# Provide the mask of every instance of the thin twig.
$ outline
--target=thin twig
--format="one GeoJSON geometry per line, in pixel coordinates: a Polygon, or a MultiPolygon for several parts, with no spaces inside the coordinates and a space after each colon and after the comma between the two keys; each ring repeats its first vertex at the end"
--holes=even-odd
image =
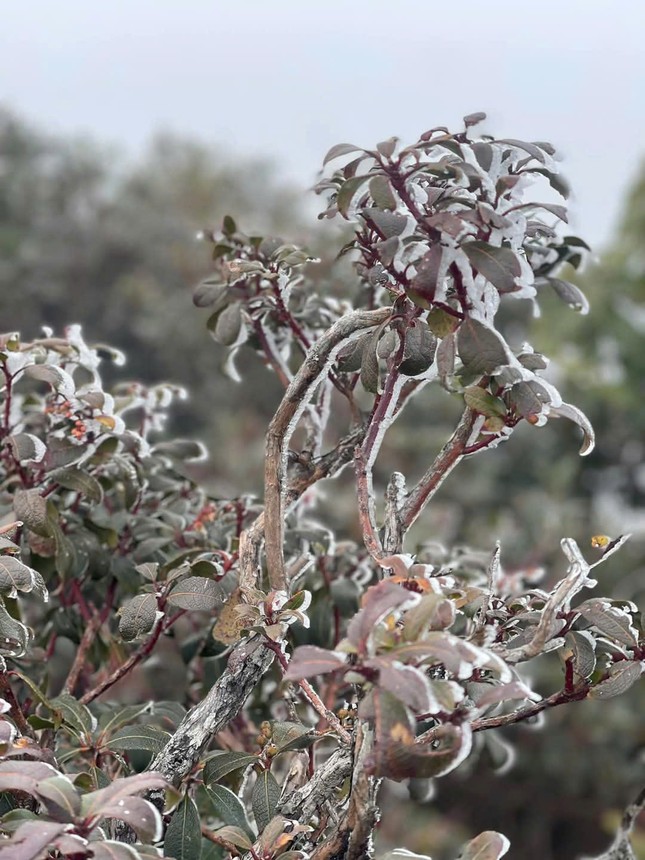
{"type": "Polygon", "coordinates": [[[472,731],[475,732],[498,728],[518,723],[534,717],[545,710],[570,702],[583,700],[588,696],[589,688],[585,686],[573,691],[561,690],[540,701],[513,712],[493,717],[476,719],[471,724],[472,731]]]}
{"type": "Polygon", "coordinates": [[[64,691],[72,696],[81,673],[85,665],[87,654],[95,639],[97,633],[101,625],[101,620],[99,615],[95,614],[88,622],[80,642],[73,662],[64,685],[64,691]]]}
{"type": "Polygon", "coordinates": [[[457,427],[432,464],[410,493],[400,512],[401,527],[404,533],[411,527],[448,475],[464,456],[477,416],[473,410],[466,408],[463,413],[457,427]]]}

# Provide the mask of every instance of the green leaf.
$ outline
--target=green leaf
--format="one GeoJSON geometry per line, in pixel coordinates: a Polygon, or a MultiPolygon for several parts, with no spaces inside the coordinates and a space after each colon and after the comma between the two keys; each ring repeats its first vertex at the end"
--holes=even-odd
{"type": "Polygon", "coordinates": [[[164,857],[168,857],[174,860],[197,860],[201,857],[202,845],[200,816],[196,804],[187,794],[173,814],[166,831],[164,843],[164,857]]]}
{"type": "Polygon", "coordinates": [[[344,182],[338,193],[336,203],[338,210],[345,218],[348,218],[348,211],[351,204],[357,194],[365,183],[370,178],[369,174],[353,177],[344,182]]]}
{"type": "Polygon", "coordinates": [[[217,784],[205,789],[205,794],[212,806],[214,814],[222,821],[226,824],[241,828],[252,840],[254,836],[246,817],[246,813],[243,805],[237,796],[231,791],[223,786],[217,784]]]}
{"type": "Polygon", "coordinates": [[[83,704],[68,693],[64,693],[50,701],[50,706],[61,715],[63,722],[88,736],[97,728],[97,720],[86,705],[83,704]]]}
{"type": "Polygon", "coordinates": [[[31,530],[42,537],[52,537],[52,529],[48,517],[47,502],[38,489],[19,489],[14,492],[13,507],[16,517],[23,522],[31,530]]]}
{"type": "Polygon", "coordinates": [[[481,322],[469,317],[462,323],[457,333],[457,350],[466,370],[469,374],[484,375],[489,375],[499,367],[508,364],[512,359],[511,353],[505,341],[497,331],[481,322]]]}
{"type": "Polygon", "coordinates": [[[500,398],[494,396],[478,386],[472,386],[465,389],[463,394],[466,405],[479,414],[489,417],[498,417],[503,418],[507,411],[506,406],[500,398]]]}
{"type": "Polygon", "coordinates": [[[98,480],[84,470],[79,468],[70,467],[57,470],[51,473],[49,477],[65,488],[73,490],[85,496],[91,501],[95,503],[100,503],[103,497],[103,489],[98,480]]]}
{"type": "Polygon", "coordinates": [[[81,802],[79,794],[68,777],[61,775],[39,780],[37,786],[37,795],[46,808],[50,816],[58,821],[73,822],[80,810],[81,802]]]}
{"type": "Polygon", "coordinates": [[[151,631],[157,618],[158,606],[155,594],[151,593],[137,595],[133,598],[119,610],[119,632],[124,641],[131,641],[144,635],[151,631]]]}
{"type": "Polygon", "coordinates": [[[237,343],[240,337],[242,326],[242,317],[240,304],[236,301],[228,305],[219,313],[215,324],[214,333],[215,339],[220,343],[226,346],[232,346],[237,343]]]}
{"type": "Polygon", "coordinates": [[[517,255],[509,248],[495,246],[485,242],[476,240],[461,243],[461,248],[464,252],[475,269],[480,273],[502,293],[511,293],[519,290],[515,279],[521,275],[521,266],[517,255]]]}
{"type": "Polygon", "coordinates": [[[105,745],[110,749],[119,751],[124,750],[145,750],[156,754],[164,748],[170,739],[171,735],[159,728],[148,725],[134,725],[122,728],[113,735],[105,745]]]}
{"type": "Polygon", "coordinates": [[[438,342],[425,323],[420,320],[416,320],[416,324],[405,331],[404,354],[399,370],[403,375],[416,376],[425,372],[433,364],[438,342]]]}
{"type": "Polygon", "coordinates": [[[209,755],[205,762],[203,773],[203,779],[205,784],[209,786],[217,782],[225,776],[231,773],[246,767],[257,762],[258,756],[236,751],[218,751],[209,755]]]}
{"type": "Polygon", "coordinates": [[[386,176],[379,174],[372,177],[369,184],[370,195],[376,207],[382,210],[395,210],[397,206],[397,201],[392,189],[390,182],[386,176]]]}
{"type": "Polygon", "coordinates": [[[249,850],[253,844],[251,840],[243,829],[235,826],[225,826],[216,830],[215,834],[221,838],[244,850],[249,850]]]}
{"type": "Polygon", "coordinates": [[[280,787],[275,778],[270,771],[266,770],[261,772],[258,776],[252,792],[252,808],[258,830],[258,832],[262,832],[274,815],[277,804],[280,797],[281,791],[280,787]]]}
{"type": "Polygon", "coordinates": [[[181,580],[173,589],[167,599],[170,604],[189,610],[195,610],[208,611],[221,604],[226,597],[220,584],[204,577],[192,576],[181,580]]]}

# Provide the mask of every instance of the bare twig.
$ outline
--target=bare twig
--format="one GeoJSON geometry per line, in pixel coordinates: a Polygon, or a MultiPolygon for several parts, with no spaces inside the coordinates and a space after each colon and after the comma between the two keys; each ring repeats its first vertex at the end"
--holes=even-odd
{"type": "Polygon", "coordinates": [[[540,701],[513,712],[493,717],[476,719],[472,722],[471,727],[473,732],[483,731],[503,727],[521,722],[534,717],[545,710],[567,703],[575,701],[580,701],[586,698],[589,691],[589,687],[585,686],[572,691],[561,690],[540,701]]]}

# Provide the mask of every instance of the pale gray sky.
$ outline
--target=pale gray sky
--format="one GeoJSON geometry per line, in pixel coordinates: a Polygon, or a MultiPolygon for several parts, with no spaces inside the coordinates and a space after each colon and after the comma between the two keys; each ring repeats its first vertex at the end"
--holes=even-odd
{"type": "Polygon", "coordinates": [[[456,125],[464,114],[483,109],[490,115],[486,130],[499,135],[552,141],[561,150],[575,192],[573,228],[599,245],[610,236],[622,198],[645,152],[645,53],[641,44],[645,27],[645,4],[639,0],[454,0],[445,3],[434,0],[148,0],[25,0],[21,3],[4,1],[0,37],[0,99],[42,126],[61,131],[83,132],[137,151],[154,131],[163,127],[221,145],[234,153],[268,156],[282,166],[285,175],[308,187],[326,149],[341,140],[370,145],[395,133],[410,140],[434,124],[456,125]]]}

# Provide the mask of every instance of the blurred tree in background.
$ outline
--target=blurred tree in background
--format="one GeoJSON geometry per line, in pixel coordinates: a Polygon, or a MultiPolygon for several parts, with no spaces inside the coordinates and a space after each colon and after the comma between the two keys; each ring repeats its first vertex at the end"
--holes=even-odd
{"type": "MultiPolygon", "coordinates": [[[[137,164],[122,164],[111,151],[91,143],[47,136],[6,109],[0,113],[0,314],[2,329],[35,336],[41,326],[80,322],[91,341],[104,340],[128,352],[128,376],[146,381],[165,379],[189,389],[191,396],[176,412],[176,430],[203,438],[211,451],[208,477],[217,488],[234,484],[253,490],[260,486],[261,435],[281,395],[271,373],[254,374],[251,392],[213,372],[222,357],[192,310],[189,291],[209,270],[208,248],[194,242],[196,233],[231,213],[246,231],[284,232],[306,243],[309,224],[298,197],[275,181],[269,165],[230,159],[193,142],[166,135],[157,137],[137,164]],[[218,438],[227,437],[227,452],[218,452],[218,438]]],[[[573,456],[579,442],[574,426],[551,422],[547,432],[524,426],[493,456],[463,465],[461,481],[446,484],[418,539],[432,539],[433,530],[445,541],[492,547],[500,538],[507,567],[541,566],[564,533],[588,544],[591,534],[635,531],[635,539],[622,550],[620,563],[609,562],[601,578],[623,571],[610,592],[639,603],[645,526],[643,443],[645,432],[645,250],[645,170],[629,196],[619,233],[594,268],[578,276],[594,310],[587,316],[566,314],[556,295],[537,321],[517,302],[512,322],[518,344],[536,328],[548,354],[558,358],[552,369],[566,400],[575,402],[589,415],[597,433],[597,450],[586,461],[573,456]]],[[[477,781],[461,769],[442,781],[436,808],[459,809],[464,820],[447,822],[445,844],[436,846],[437,858],[483,826],[495,827],[523,846],[525,857],[567,859],[616,825],[599,817],[606,807],[621,809],[642,781],[644,732],[640,716],[645,706],[641,684],[612,703],[584,702],[548,716],[550,734],[517,728],[511,733],[518,755],[515,767],[500,777],[492,771],[507,759],[501,746],[498,761],[480,760],[477,781]],[[616,775],[614,761],[632,761],[633,773],[616,775]]],[[[443,444],[461,407],[443,391],[412,404],[381,463],[381,484],[395,467],[411,475],[443,444]]],[[[354,503],[334,497],[333,513],[341,533],[352,532],[354,503]]],[[[328,290],[343,294],[343,268],[326,263],[314,276],[328,280],[328,290]]],[[[535,683],[545,695],[557,687],[558,680],[546,675],[535,683]]],[[[419,828],[427,821],[427,807],[419,806],[419,828]]],[[[399,834],[384,832],[384,839],[399,842],[399,834]]],[[[403,824],[409,833],[415,822],[408,819],[403,824]]]]}

